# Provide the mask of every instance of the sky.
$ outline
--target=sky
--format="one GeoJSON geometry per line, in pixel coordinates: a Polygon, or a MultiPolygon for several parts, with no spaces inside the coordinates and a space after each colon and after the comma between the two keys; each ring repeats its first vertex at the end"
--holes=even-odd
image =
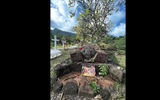
{"type": "MultiPolygon", "coordinates": [[[[75,7],[79,4],[75,4],[75,6],[71,8],[69,8],[68,4],[69,0],[51,0],[50,10],[51,24],[51,30],[53,30],[55,28],[61,29],[61,30],[74,33],[71,28],[77,24],[77,18],[79,14],[80,10],[80,8],[75,7]],[[70,11],[75,11],[77,8],[76,15],[74,17],[70,18],[69,10],[70,11]]],[[[120,7],[119,11],[115,12],[110,16],[109,15],[109,19],[113,22],[113,26],[111,30],[113,30],[108,34],[115,36],[124,36],[126,34],[125,31],[126,24],[125,20],[126,16],[125,8],[124,7],[120,7]]]]}

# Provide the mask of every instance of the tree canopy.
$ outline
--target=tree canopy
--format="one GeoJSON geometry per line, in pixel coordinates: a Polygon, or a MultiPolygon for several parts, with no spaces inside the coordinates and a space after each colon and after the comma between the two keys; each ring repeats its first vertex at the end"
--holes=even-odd
{"type": "MultiPolygon", "coordinates": [[[[105,36],[106,35],[111,31],[110,29],[112,25],[112,23],[109,19],[108,16],[112,14],[113,11],[117,11],[118,9],[118,7],[116,6],[123,4],[121,3],[125,3],[125,0],[69,0],[69,6],[71,7],[75,5],[77,3],[79,8],[80,6],[82,10],[79,15],[77,19],[78,20],[78,24],[74,27],[73,26],[73,31],[75,31],[77,35],[77,39],[83,39],[83,41],[86,41],[87,39],[93,42],[100,42],[101,38],[105,36]]],[[[75,16],[75,12],[70,11],[71,17],[75,16]]]]}

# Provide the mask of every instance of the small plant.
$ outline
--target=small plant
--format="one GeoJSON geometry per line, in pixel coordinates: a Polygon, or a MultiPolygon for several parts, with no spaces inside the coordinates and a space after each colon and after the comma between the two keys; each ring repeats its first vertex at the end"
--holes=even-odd
{"type": "Polygon", "coordinates": [[[93,64],[94,61],[93,57],[92,59],[91,57],[90,62],[92,62],[93,64]]]}
{"type": "Polygon", "coordinates": [[[118,90],[119,90],[121,84],[117,82],[115,84],[115,89],[118,90]]]}
{"type": "Polygon", "coordinates": [[[105,63],[104,65],[100,64],[99,67],[100,70],[99,75],[106,76],[108,73],[108,67],[105,63]]]}
{"type": "Polygon", "coordinates": [[[97,86],[96,82],[92,81],[91,84],[92,88],[93,86],[94,93],[99,93],[100,90],[99,89],[97,86]]]}

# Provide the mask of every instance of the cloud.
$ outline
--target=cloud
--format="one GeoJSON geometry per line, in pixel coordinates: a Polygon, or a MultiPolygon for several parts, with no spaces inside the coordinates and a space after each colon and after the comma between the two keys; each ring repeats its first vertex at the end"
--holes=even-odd
{"type": "Polygon", "coordinates": [[[52,27],[49,28],[52,30],[54,30],[54,28],[52,27]]]}
{"type": "Polygon", "coordinates": [[[125,13],[125,9],[121,9],[123,10],[118,10],[120,11],[114,12],[110,17],[109,15],[109,19],[114,23],[112,30],[109,34],[115,36],[124,36],[125,34],[125,26],[126,28],[125,20],[126,16],[125,13]]]}
{"type": "Polygon", "coordinates": [[[120,10],[122,11],[114,12],[110,17],[109,15],[109,19],[115,24],[115,26],[120,23],[120,21],[124,20],[125,18],[125,10],[120,10]]]}
{"type": "Polygon", "coordinates": [[[66,0],[51,0],[51,9],[50,7],[51,15],[51,27],[54,28],[55,28],[55,27],[60,29],[66,31],[72,32],[72,27],[75,26],[76,22],[77,24],[76,17],[70,18],[70,16],[69,11],[73,11],[75,10],[77,5],[74,6],[76,7],[69,8],[68,3],[70,1],[66,0]]]}
{"type": "Polygon", "coordinates": [[[120,23],[120,25],[113,28],[112,32],[108,33],[111,35],[116,36],[124,36],[126,31],[125,32],[126,26],[126,24],[124,23],[120,23]]]}
{"type": "MultiPolygon", "coordinates": [[[[76,25],[77,21],[76,18],[79,12],[80,8],[78,8],[79,10],[77,12],[76,16],[72,18],[70,18],[69,10],[70,11],[75,11],[76,8],[78,4],[77,3],[74,7],[70,8],[69,9],[69,5],[68,7],[69,0],[51,0],[51,9],[50,7],[51,15],[51,29],[58,28],[64,31],[72,32],[72,27],[76,25]]],[[[123,9],[117,12],[113,12],[113,13],[109,18],[114,24],[112,31],[112,32],[108,33],[115,36],[124,35],[125,33],[125,9],[123,9]]]]}

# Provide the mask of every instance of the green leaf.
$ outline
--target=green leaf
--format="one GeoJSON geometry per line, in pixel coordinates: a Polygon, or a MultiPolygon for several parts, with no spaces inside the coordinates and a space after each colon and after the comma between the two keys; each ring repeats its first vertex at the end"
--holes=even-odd
{"type": "Polygon", "coordinates": [[[89,8],[91,8],[91,2],[89,5],[89,8]]]}

